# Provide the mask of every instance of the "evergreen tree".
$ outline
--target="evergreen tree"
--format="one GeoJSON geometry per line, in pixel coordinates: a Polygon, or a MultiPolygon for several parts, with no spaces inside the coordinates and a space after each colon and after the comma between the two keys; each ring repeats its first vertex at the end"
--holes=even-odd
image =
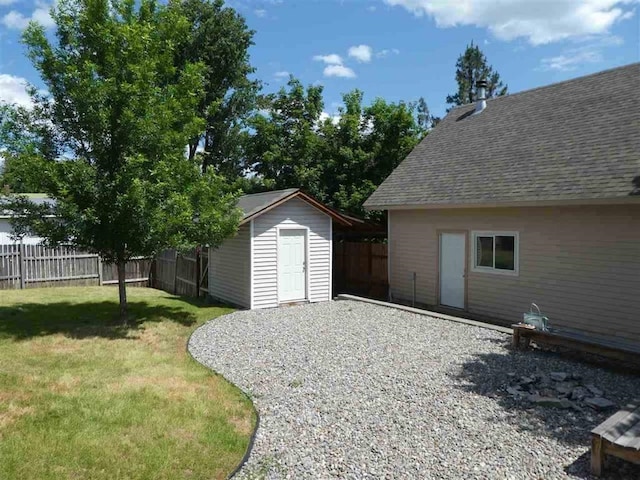
{"type": "Polygon", "coordinates": [[[454,94],[447,96],[446,102],[452,106],[468,104],[475,102],[476,98],[476,82],[482,79],[486,79],[488,86],[486,92],[488,98],[505,95],[508,87],[501,81],[499,73],[489,64],[484,54],[477,45],[472,42],[467,47],[464,53],[460,55],[456,63],[456,73],[455,77],[458,87],[458,91],[454,94]]]}

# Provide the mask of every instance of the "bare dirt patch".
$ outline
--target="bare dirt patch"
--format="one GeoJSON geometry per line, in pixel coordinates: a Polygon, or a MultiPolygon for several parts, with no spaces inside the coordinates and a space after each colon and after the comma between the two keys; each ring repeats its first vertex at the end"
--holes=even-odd
{"type": "Polygon", "coordinates": [[[20,406],[12,403],[8,405],[7,411],[0,412],[0,429],[5,428],[9,425],[13,423],[25,415],[32,413],[34,411],[33,407],[25,406],[20,406]]]}

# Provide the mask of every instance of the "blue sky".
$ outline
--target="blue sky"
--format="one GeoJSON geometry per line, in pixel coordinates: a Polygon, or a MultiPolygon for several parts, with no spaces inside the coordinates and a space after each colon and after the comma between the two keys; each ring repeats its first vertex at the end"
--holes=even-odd
{"type": "MultiPolygon", "coordinates": [[[[299,78],[306,84],[319,83],[325,87],[325,110],[330,116],[336,113],[343,93],[358,88],[364,91],[366,103],[378,96],[390,101],[415,100],[423,95],[434,115],[443,115],[446,107],[445,96],[455,91],[455,60],[471,40],[478,44],[513,92],[548,84],[640,60],[639,0],[280,0],[228,0],[247,20],[248,25],[255,30],[255,45],[251,50],[251,59],[268,92],[276,90],[286,83],[289,73],[299,78]]],[[[47,12],[50,5],[46,0],[0,0],[0,99],[21,103],[29,102],[22,89],[25,81],[41,86],[38,76],[24,57],[24,50],[19,41],[20,34],[29,19],[33,18],[52,28],[47,12]]]]}

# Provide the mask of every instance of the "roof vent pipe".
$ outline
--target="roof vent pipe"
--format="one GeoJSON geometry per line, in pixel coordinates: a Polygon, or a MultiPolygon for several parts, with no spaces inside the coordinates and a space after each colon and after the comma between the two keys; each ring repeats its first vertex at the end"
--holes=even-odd
{"type": "Polygon", "coordinates": [[[475,114],[482,112],[486,107],[486,97],[487,81],[484,79],[480,79],[482,80],[477,81],[476,86],[477,90],[476,99],[477,99],[476,104],[475,114]]]}

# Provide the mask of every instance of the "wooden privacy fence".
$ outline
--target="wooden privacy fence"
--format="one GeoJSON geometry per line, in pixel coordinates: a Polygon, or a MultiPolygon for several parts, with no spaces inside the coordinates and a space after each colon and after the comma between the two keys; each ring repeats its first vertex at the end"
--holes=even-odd
{"type": "MultiPolygon", "coordinates": [[[[333,294],[349,293],[387,300],[388,291],[387,268],[387,245],[383,243],[335,241],[333,249],[333,294]]],[[[150,286],[175,294],[195,297],[208,295],[208,247],[202,247],[188,252],[181,252],[172,249],[163,251],[156,256],[149,281],[150,286]]]]}
{"type": "Polygon", "coordinates": [[[192,251],[182,252],[172,249],[166,250],[157,255],[151,275],[150,286],[175,294],[195,297],[206,296],[208,292],[208,247],[199,247],[192,251]]]}
{"type": "MultiPolygon", "coordinates": [[[[115,265],[103,262],[98,255],[81,251],[71,247],[62,247],[50,248],[40,245],[5,244],[0,246],[0,289],[22,289],[26,288],[80,285],[102,285],[117,284],[117,269],[115,265]]],[[[135,285],[146,285],[151,265],[151,259],[145,258],[134,258],[126,264],[126,282],[135,285]]]]}
{"type": "Polygon", "coordinates": [[[333,241],[333,294],[348,293],[387,300],[388,291],[387,243],[333,241]]]}

